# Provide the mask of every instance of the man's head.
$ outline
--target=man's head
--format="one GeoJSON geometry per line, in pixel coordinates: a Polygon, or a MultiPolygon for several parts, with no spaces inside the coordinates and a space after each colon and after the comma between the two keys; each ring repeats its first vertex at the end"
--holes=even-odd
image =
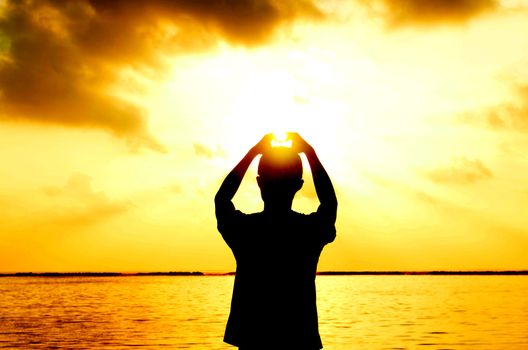
{"type": "Polygon", "coordinates": [[[259,162],[257,182],[261,190],[261,195],[264,202],[270,205],[291,203],[295,194],[303,186],[302,173],[302,164],[300,156],[289,148],[280,147],[270,148],[269,151],[263,154],[259,162]]]}

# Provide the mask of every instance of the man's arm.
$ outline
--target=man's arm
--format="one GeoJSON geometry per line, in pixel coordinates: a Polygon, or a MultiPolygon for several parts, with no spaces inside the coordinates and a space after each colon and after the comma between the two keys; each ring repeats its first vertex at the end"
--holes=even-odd
{"type": "Polygon", "coordinates": [[[251,148],[243,158],[233,169],[227,176],[223,182],[215,197],[215,204],[217,215],[218,216],[220,208],[232,207],[231,201],[235,195],[241,183],[246,172],[254,158],[263,152],[266,146],[267,148],[271,141],[271,135],[269,134],[263,137],[261,141],[251,148]]]}
{"type": "Polygon", "coordinates": [[[322,210],[330,221],[335,224],[337,212],[337,198],[332,183],[328,174],[317,156],[315,151],[312,146],[307,143],[298,133],[290,133],[294,149],[299,152],[303,152],[306,156],[311,169],[312,175],[317,196],[321,204],[320,210],[322,210]]]}

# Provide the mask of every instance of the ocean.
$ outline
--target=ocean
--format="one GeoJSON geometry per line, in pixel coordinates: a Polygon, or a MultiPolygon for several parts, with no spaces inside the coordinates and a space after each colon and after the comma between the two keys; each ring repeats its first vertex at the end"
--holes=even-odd
{"type": "MultiPolygon", "coordinates": [[[[229,309],[234,276],[143,276],[77,277],[0,277],[0,349],[235,349],[221,341],[229,309]]],[[[361,275],[357,276],[317,276],[317,285],[320,332],[325,349],[342,350],[369,349],[528,349],[528,276],[501,276],[361,275]]]]}

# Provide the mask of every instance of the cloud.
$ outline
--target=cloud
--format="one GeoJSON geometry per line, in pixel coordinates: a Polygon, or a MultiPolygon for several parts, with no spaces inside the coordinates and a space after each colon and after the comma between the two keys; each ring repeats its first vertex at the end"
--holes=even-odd
{"type": "Polygon", "coordinates": [[[522,132],[528,132],[528,85],[517,85],[515,88],[515,101],[502,103],[496,106],[493,106],[479,112],[465,112],[456,117],[459,122],[468,124],[481,125],[497,131],[504,130],[508,130],[522,132]]]}
{"type": "Polygon", "coordinates": [[[95,191],[92,186],[91,177],[81,173],[77,173],[72,175],[64,186],[60,187],[48,187],[43,190],[46,200],[46,204],[47,218],[55,223],[70,225],[77,225],[86,226],[123,213],[130,209],[132,204],[128,202],[110,200],[103,192],[95,191]]]}
{"type": "Polygon", "coordinates": [[[127,1],[123,0],[21,1],[8,1],[0,17],[0,120],[20,120],[85,128],[96,128],[106,130],[132,144],[161,151],[165,148],[148,132],[146,112],[139,106],[116,96],[112,90],[119,81],[119,73],[126,68],[144,73],[161,72],[167,69],[163,57],[212,48],[221,39],[234,45],[255,46],[271,40],[276,29],[297,19],[313,19],[323,17],[317,7],[308,1],[247,0],[242,1],[194,0],[143,0],[127,1]]]}
{"type": "Polygon", "coordinates": [[[184,193],[184,187],[182,184],[178,183],[174,183],[167,186],[166,187],[169,193],[174,194],[180,194],[184,193]]]}
{"type": "Polygon", "coordinates": [[[381,0],[381,13],[384,17],[388,25],[393,28],[408,26],[432,26],[445,23],[454,24],[463,23],[485,12],[497,8],[500,3],[496,0],[381,0]]]}
{"type": "Polygon", "coordinates": [[[216,148],[212,148],[207,146],[200,143],[196,143],[192,145],[194,146],[193,147],[196,155],[205,157],[211,159],[217,157],[223,157],[225,156],[225,152],[218,146],[216,148]]]}
{"type": "Polygon", "coordinates": [[[398,194],[411,199],[419,201],[422,204],[435,205],[439,204],[442,200],[425,191],[406,184],[402,182],[370,172],[366,171],[362,171],[361,174],[370,181],[380,187],[389,190],[393,191],[398,194]]]}
{"type": "Polygon", "coordinates": [[[426,177],[432,181],[439,184],[459,184],[463,185],[468,184],[472,184],[482,180],[488,179],[493,177],[492,173],[480,160],[476,159],[473,160],[462,157],[453,160],[451,166],[435,169],[426,173],[426,177]]]}

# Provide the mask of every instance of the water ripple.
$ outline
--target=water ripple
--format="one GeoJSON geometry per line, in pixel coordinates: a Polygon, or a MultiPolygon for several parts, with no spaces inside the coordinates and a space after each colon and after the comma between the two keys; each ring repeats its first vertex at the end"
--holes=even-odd
{"type": "MultiPolygon", "coordinates": [[[[131,349],[225,349],[229,347],[221,341],[229,309],[231,289],[233,284],[233,276],[201,277],[138,276],[134,277],[71,277],[65,278],[21,277],[0,279],[0,349],[131,349]]],[[[317,280],[320,329],[326,349],[340,350],[359,349],[413,349],[417,348],[438,349],[528,349],[528,300],[528,276],[318,276],[317,280]]]]}

